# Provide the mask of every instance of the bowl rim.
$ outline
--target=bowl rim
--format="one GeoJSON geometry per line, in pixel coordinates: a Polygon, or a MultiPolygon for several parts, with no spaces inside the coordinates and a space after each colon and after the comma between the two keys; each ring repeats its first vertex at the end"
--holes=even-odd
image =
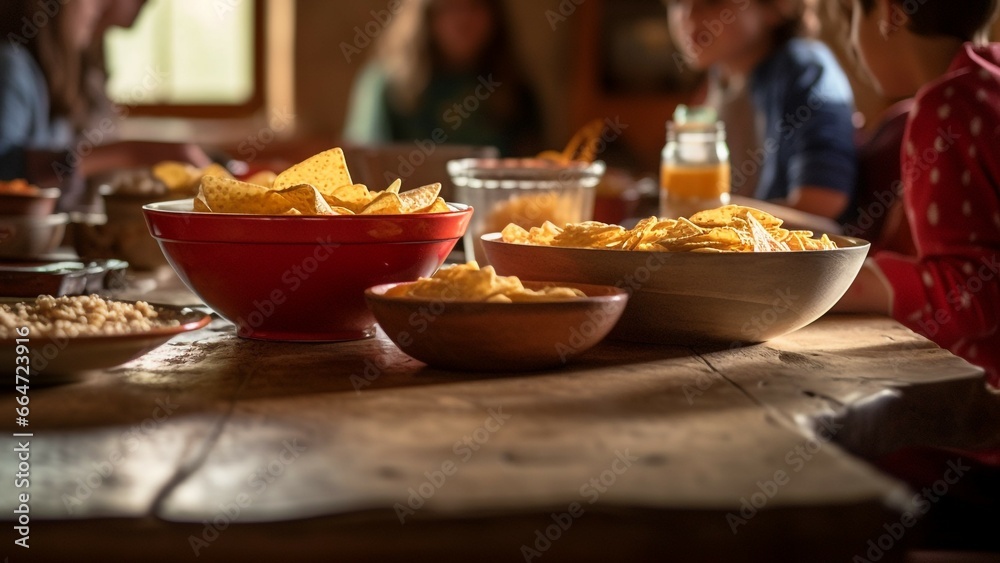
{"type": "Polygon", "coordinates": [[[0,216],[0,226],[7,225],[18,227],[54,227],[65,226],[70,223],[70,214],[65,212],[40,215],[16,215],[0,216]]]}
{"type": "Polygon", "coordinates": [[[118,191],[101,194],[101,198],[106,201],[130,203],[134,203],[137,201],[145,201],[145,204],[156,203],[161,203],[169,201],[177,201],[187,199],[193,199],[190,193],[178,194],[180,196],[171,200],[165,198],[169,196],[169,193],[135,193],[118,191]]]}
{"type": "MultiPolygon", "coordinates": [[[[568,247],[515,243],[501,241],[502,232],[492,232],[481,235],[480,239],[484,244],[493,244],[534,248],[549,249],[543,251],[572,251],[606,253],[621,255],[656,256],[662,255],[677,256],[709,256],[713,257],[726,256],[782,256],[819,253],[857,252],[862,249],[869,251],[871,246],[870,242],[864,239],[842,235],[826,235],[832,240],[838,244],[838,248],[830,249],[805,250],[782,252],[721,252],[717,253],[633,250],[605,249],[585,247],[568,247]],[[840,242],[847,242],[848,246],[843,246],[840,242]]],[[[726,258],[730,259],[741,259],[739,258],[726,258]]]]}
{"type": "Polygon", "coordinates": [[[544,159],[532,158],[465,158],[448,161],[446,166],[449,176],[457,189],[499,189],[516,185],[521,189],[541,189],[552,184],[558,184],[577,189],[593,190],[605,173],[607,166],[602,160],[596,160],[592,162],[574,161],[567,164],[544,159]]]}
{"type": "Polygon", "coordinates": [[[150,212],[189,217],[198,217],[263,219],[285,221],[320,221],[392,218],[413,218],[444,217],[462,214],[471,213],[473,209],[471,205],[453,202],[445,202],[453,210],[449,212],[432,213],[378,214],[364,215],[360,214],[346,215],[286,215],[264,214],[201,212],[193,211],[193,204],[194,198],[187,198],[149,203],[142,206],[143,212],[150,212]],[[170,207],[190,203],[192,210],[171,209],[170,207]]]}
{"type": "Polygon", "coordinates": [[[451,300],[422,298],[418,297],[388,297],[384,293],[394,287],[416,283],[415,281],[380,284],[367,288],[364,293],[366,297],[380,302],[403,303],[414,305],[426,305],[432,303],[442,303],[446,306],[465,305],[474,305],[489,308],[502,308],[503,310],[533,308],[541,305],[570,307],[585,304],[611,303],[628,300],[629,292],[625,289],[610,285],[570,282],[563,282],[526,280],[521,283],[530,289],[548,286],[570,287],[584,290],[587,294],[587,289],[600,291],[605,293],[597,295],[587,295],[578,298],[514,302],[510,303],[455,299],[451,300]]]}
{"type": "Polygon", "coordinates": [[[449,160],[447,164],[450,173],[453,170],[463,172],[470,170],[501,170],[566,171],[584,173],[592,173],[598,171],[604,171],[608,168],[603,160],[595,160],[591,162],[576,160],[565,163],[543,158],[531,157],[467,157],[449,160]],[[540,166],[531,166],[536,163],[540,166]]]}
{"type": "Polygon", "coordinates": [[[36,186],[39,192],[35,193],[9,192],[0,192],[0,197],[4,197],[26,199],[56,199],[61,196],[61,192],[60,188],[56,187],[41,188],[36,186]]]}

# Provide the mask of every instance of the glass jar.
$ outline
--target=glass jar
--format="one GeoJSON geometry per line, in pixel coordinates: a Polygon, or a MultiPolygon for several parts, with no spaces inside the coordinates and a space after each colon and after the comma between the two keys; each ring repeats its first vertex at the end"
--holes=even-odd
{"type": "Polygon", "coordinates": [[[588,221],[593,218],[596,186],[602,178],[606,168],[602,161],[561,163],[543,159],[518,159],[514,158],[449,160],[447,168],[456,189],[456,200],[476,209],[464,236],[464,247],[467,260],[476,260],[482,267],[489,263],[482,248],[480,237],[484,234],[501,231],[511,222],[527,229],[550,221],[561,227],[568,223],[588,221]]]}
{"type": "Polygon", "coordinates": [[[672,121],[667,123],[667,141],[662,153],[661,175],[660,216],[666,218],[688,217],[700,211],[726,205],[730,202],[730,174],[729,151],[725,141],[725,128],[723,123],[716,120],[714,111],[706,109],[690,110],[683,106],[679,106],[672,121]]]}

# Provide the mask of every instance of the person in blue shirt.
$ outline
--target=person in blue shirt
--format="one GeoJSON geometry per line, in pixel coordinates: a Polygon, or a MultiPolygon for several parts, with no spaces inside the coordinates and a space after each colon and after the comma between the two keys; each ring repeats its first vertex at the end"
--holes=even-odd
{"type": "Polygon", "coordinates": [[[27,0],[6,0],[0,4],[0,112],[0,180],[24,178],[36,184],[64,188],[59,208],[69,211],[82,202],[82,178],[108,171],[152,164],[164,160],[183,160],[202,166],[211,163],[204,151],[192,145],[151,142],[110,142],[118,123],[99,112],[103,84],[93,85],[85,54],[93,41],[100,40],[98,29],[103,19],[120,4],[137,2],[133,0],[75,0],[71,2],[27,0]]]}
{"type": "Polygon", "coordinates": [[[5,40],[0,46],[0,180],[42,175],[39,164],[69,149],[73,142],[75,125],[86,115],[86,98],[81,93],[82,51],[91,40],[104,3],[98,0],[83,0],[62,6],[58,2],[46,7],[37,3],[16,1],[6,2],[0,8],[0,30],[5,40]]]}
{"type": "Polygon", "coordinates": [[[781,204],[813,214],[836,219],[846,210],[852,198],[857,170],[852,117],[854,112],[853,94],[849,81],[830,50],[823,43],[807,38],[816,21],[805,0],[667,0],[668,14],[672,36],[691,68],[720,70],[732,80],[745,79],[756,114],[758,148],[745,154],[731,155],[733,175],[757,175],[756,198],[781,204]]]}

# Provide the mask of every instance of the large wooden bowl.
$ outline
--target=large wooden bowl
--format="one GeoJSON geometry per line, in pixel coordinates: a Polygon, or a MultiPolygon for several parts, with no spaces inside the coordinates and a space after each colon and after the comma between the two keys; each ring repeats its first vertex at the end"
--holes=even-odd
{"type": "Polygon", "coordinates": [[[860,270],[870,246],[865,240],[839,236],[831,237],[841,247],[835,250],[762,253],[682,253],[627,251],[553,247],[503,243],[498,232],[482,236],[483,246],[490,262],[500,275],[515,275],[524,280],[544,280],[617,286],[632,292],[625,313],[608,338],[642,342],[678,344],[738,344],[766,341],[806,326],[827,312],[844,294],[860,270]]]}

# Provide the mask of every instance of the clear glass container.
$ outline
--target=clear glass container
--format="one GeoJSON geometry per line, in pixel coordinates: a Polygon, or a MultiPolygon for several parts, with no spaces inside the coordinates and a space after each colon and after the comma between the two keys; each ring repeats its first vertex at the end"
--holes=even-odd
{"type": "Polygon", "coordinates": [[[599,161],[594,163],[574,162],[567,164],[541,159],[461,159],[448,162],[448,170],[456,189],[456,202],[471,205],[475,210],[464,238],[464,248],[467,260],[475,260],[484,265],[488,264],[479,239],[484,234],[500,231],[510,223],[514,223],[526,229],[542,225],[546,220],[562,227],[566,223],[592,220],[596,187],[605,172],[605,164],[599,161]]]}
{"type": "Polygon", "coordinates": [[[660,216],[669,218],[686,217],[703,210],[728,205],[730,198],[730,164],[724,124],[716,120],[714,110],[693,110],[680,106],[675,114],[674,121],[667,123],[667,141],[662,153],[660,185],[660,216]]]}

